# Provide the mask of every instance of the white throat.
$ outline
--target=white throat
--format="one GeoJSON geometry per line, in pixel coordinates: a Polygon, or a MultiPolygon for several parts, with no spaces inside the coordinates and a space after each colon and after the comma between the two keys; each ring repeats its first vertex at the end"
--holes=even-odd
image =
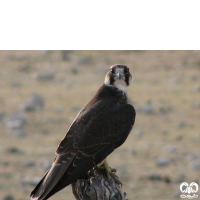
{"type": "Polygon", "coordinates": [[[116,80],[114,84],[114,86],[126,94],[127,92],[127,86],[124,80],[116,80]]]}
{"type": "Polygon", "coordinates": [[[123,92],[127,95],[127,86],[124,80],[123,79],[119,80],[116,80],[114,83],[114,85],[110,85],[110,82],[108,78],[104,80],[106,81],[104,83],[106,86],[115,87],[123,92]]]}

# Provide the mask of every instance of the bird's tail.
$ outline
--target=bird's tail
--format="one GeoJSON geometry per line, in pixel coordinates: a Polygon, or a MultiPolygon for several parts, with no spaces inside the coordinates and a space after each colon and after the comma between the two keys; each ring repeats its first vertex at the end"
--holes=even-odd
{"type": "Polygon", "coordinates": [[[41,198],[40,197],[42,194],[42,185],[44,185],[44,180],[46,177],[49,171],[48,170],[42,179],[37,185],[33,191],[32,191],[30,196],[31,198],[31,200],[40,200],[41,198]]]}
{"type": "MultiPolygon", "coordinates": [[[[61,154],[63,155],[57,155],[53,164],[49,171],[47,171],[45,175],[32,192],[30,196],[31,198],[31,200],[46,200],[50,195],[51,197],[50,193],[52,193],[53,188],[56,186],[67,170],[74,157],[73,153],[69,156],[68,157],[68,161],[64,161],[63,158],[64,158],[68,155],[65,154],[61,154]]],[[[65,186],[67,186],[66,184],[65,186]]]]}

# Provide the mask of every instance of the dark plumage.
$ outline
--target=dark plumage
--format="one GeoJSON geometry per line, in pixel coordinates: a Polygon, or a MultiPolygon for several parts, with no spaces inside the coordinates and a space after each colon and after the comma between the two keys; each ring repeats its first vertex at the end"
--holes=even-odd
{"type": "Polygon", "coordinates": [[[55,193],[82,177],[92,168],[100,163],[112,152],[118,147],[123,144],[131,130],[135,120],[135,110],[133,106],[127,103],[127,98],[126,91],[121,90],[115,83],[119,80],[124,82],[128,87],[131,77],[127,67],[123,65],[114,65],[106,76],[105,84],[100,87],[96,94],[90,102],[84,106],[75,119],[65,137],[61,142],[56,152],[56,157],[50,169],[32,192],[31,194],[31,198],[40,200],[47,199],[55,193]],[[123,72],[123,74],[119,73],[123,72]]]}

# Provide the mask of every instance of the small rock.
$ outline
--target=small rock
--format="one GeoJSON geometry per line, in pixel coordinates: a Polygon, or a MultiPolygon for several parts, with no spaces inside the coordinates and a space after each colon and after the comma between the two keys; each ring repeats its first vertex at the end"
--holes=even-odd
{"type": "Polygon", "coordinates": [[[6,121],[6,124],[7,128],[14,130],[17,129],[22,129],[25,124],[26,124],[27,120],[27,118],[25,114],[23,113],[17,113],[10,115],[6,121]]]}
{"type": "Polygon", "coordinates": [[[77,61],[77,65],[86,65],[91,64],[92,60],[92,57],[90,56],[86,56],[82,58],[81,58],[77,61]]]}
{"type": "Polygon", "coordinates": [[[5,196],[4,199],[5,200],[15,200],[15,198],[11,195],[9,194],[5,196]]]}
{"type": "Polygon", "coordinates": [[[9,149],[8,147],[6,151],[9,153],[16,154],[21,154],[22,153],[21,150],[20,150],[16,147],[9,147],[9,149]]]}
{"type": "Polygon", "coordinates": [[[152,114],[154,111],[154,107],[152,103],[151,102],[147,104],[144,108],[144,113],[148,114],[152,114]]]}
{"type": "Polygon", "coordinates": [[[148,101],[145,106],[141,107],[139,106],[135,106],[137,112],[142,112],[146,114],[151,114],[155,113],[158,107],[157,103],[150,101],[148,101]]]}
{"type": "Polygon", "coordinates": [[[137,154],[137,150],[136,149],[132,149],[131,152],[132,155],[136,155],[137,154]]]}
{"type": "Polygon", "coordinates": [[[23,64],[18,67],[18,71],[22,72],[26,72],[29,71],[30,67],[30,65],[28,64],[23,64]]]}
{"type": "Polygon", "coordinates": [[[46,81],[53,80],[55,76],[53,73],[48,73],[50,72],[46,73],[38,73],[32,74],[34,75],[32,76],[38,80],[42,81],[46,81]]]}
{"type": "Polygon", "coordinates": [[[171,184],[171,178],[168,176],[164,176],[163,179],[164,182],[169,184],[170,182],[171,184]]]}
{"type": "Polygon", "coordinates": [[[11,120],[19,120],[23,122],[26,122],[27,120],[27,116],[23,113],[16,113],[9,116],[10,121],[11,120]]]}
{"type": "Polygon", "coordinates": [[[43,129],[42,131],[41,129],[41,134],[45,135],[49,134],[49,130],[45,129],[43,129]]]}
{"type": "Polygon", "coordinates": [[[35,166],[35,162],[30,160],[25,160],[27,161],[23,161],[25,162],[23,163],[25,167],[34,167],[35,166]]]}
{"type": "Polygon", "coordinates": [[[35,109],[35,107],[33,103],[32,102],[29,102],[22,104],[21,108],[22,106],[22,110],[27,111],[34,111],[35,109]]]}
{"type": "Polygon", "coordinates": [[[165,114],[169,113],[172,109],[169,105],[168,107],[160,107],[159,109],[161,114],[165,114]]]}
{"type": "Polygon", "coordinates": [[[12,88],[20,88],[22,86],[21,83],[17,82],[12,82],[11,85],[12,88]]]}
{"type": "Polygon", "coordinates": [[[198,158],[196,154],[192,153],[189,153],[186,157],[186,158],[188,161],[192,161],[198,158]]]}
{"type": "Polygon", "coordinates": [[[161,157],[157,159],[156,162],[157,166],[167,166],[169,163],[169,159],[165,157],[161,157]]]}
{"type": "Polygon", "coordinates": [[[0,122],[4,121],[4,119],[6,115],[4,112],[0,112],[0,122]]]}
{"type": "Polygon", "coordinates": [[[30,100],[27,102],[23,104],[21,105],[23,106],[21,106],[23,110],[28,111],[42,110],[44,107],[44,99],[42,95],[37,93],[33,93],[31,96],[30,100]]]}
{"type": "Polygon", "coordinates": [[[150,180],[154,181],[158,180],[162,180],[162,179],[161,175],[157,174],[150,174],[150,176],[149,174],[147,178],[150,180]]]}
{"type": "Polygon", "coordinates": [[[168,152],[173,153],[177,151],[177,148],[171,145],[168,145],[164,147],[164,151],[168,152]]]}
{"type": "Polygon", "coordinates": [[[72,75],[73,74],[78,74],[79,70],[76,68],[75,67],[71,68],[72,75]]]}
{"type": "Polygon", "coordinates": [[[190,79],[195,81],[199,79],[200,77],[197,75],[193,75],[189,77],[191,78],[190,79]]]}
{"type": "Polygon", "coordinates": [[[16,121],[8,121],[7,124],[7,128],[14,130],[15,129],[19,129],[23,128],[23,124],[25,124],[23,122],[19,120],[14,120],[16,121]]]}
{"type": "Polygon", "coordinates": [[[176,138],[177,141],[181,141],[184,137],[184,135],[178,135],[176,138]]]}
{"type": "Polygon", "coordinates": [[[200,160],[196,161],[192,163],[192,168],[195,170],[200,171],[200,160]]]}
{"type": "Polygon", "coordinates": [[[25,131],[21,129],[16,129],[18,130],[14,130],[14,135],[18,137],[26,137],[27,135],[27,133],[25,131]]]}
{"type": "Polygon", "coordinates": [[[147,180],[148,179],[152,181],[163,181],[167,183],[170,183],[171,182],[171,178],[168,176],[163,176],[163,177],[159,174],[151,174],[147,176],[147,180]]]}
{"type": "Polygon", "coordinates": [[[182,121],[178,123],[177,126],[178,128],[182,128],[186,126],[184,125],[186,125],[184,121],[182,121]]]}
{"type": "Polygon", "coordinates": [[[0,161],[0,167],[8,167],[10,164],[10,162],[6,161],[0,161]]]}
{"type": "Polygon", "coordinates": [[[170,133],[166,130],[165,130],[163,131],[162,132],[163,135],[168,135],[170,133]]]}

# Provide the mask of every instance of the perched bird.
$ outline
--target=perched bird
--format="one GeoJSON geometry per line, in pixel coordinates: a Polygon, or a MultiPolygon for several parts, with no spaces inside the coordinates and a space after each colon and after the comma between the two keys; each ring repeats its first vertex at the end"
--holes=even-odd
{"type": "Polygon", "coordinates": [[[31,193],[31,200],[45,200],[47,199],[57,192],[85,175],[88,171],[97,166],[103,166],[107,171],[108,176],[112,173],[105,158],[114,151],[118,147],[124,143],[134,124],[136,113],[134,107],[127,103],[127,88],[132,80],[132,77],[127,66],[118,64],[118,65],[111,66],[109,71],[106,75],[104,83],[99,89],[96,94],[80,111],[74,120],[65,137],[61,142],[56,152],[56,156],[51,168],[46,173],[42,179],[31,193]]]}

